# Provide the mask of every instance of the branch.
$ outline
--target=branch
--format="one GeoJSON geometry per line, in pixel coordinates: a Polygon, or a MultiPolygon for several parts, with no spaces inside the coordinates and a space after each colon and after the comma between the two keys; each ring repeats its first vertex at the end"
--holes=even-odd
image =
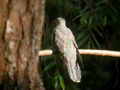
{"type": "MultiPolygon", "coordinates": [[[[104,50],[100,50],[86,49],[79,49],[79,53],[82,55],[90,55],[103,56],[109,56],[116,57],[120,57],[120,52],[118,51],[104,50]]],[[[38,53],[39,56],[49,56],[53,54],[53,51],[51,50],[40,50],[38,53]]]]}

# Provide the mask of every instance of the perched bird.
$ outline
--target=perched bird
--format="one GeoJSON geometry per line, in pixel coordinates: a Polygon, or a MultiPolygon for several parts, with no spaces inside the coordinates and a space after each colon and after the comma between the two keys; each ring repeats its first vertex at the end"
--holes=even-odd
{"type": "Polygon", "coordinates": [[[64,19],[60,17],[58,17],[56,21],[57,23],[56,27],[55,28],[55,41],[56,45],[58,48],[60,52],[63,57],[63,61],[65,65],[67,68],[68,74],[70,78],[73,82],[80,82],[81,80],[81,70],[79,65],[77,61],[77,55],[79,54],[78,50],[78,46],[77,45],[73,34],[70,29],[66,26],[66,23],[64,19]]]}

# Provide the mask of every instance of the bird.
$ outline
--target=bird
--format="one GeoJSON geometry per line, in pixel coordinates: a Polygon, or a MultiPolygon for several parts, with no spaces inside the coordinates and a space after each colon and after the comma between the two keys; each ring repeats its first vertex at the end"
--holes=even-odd
{"type": "Polygon", "coordinates": [[[77,55],[79,54],[78,49],[77,42],[76,44],[75,38],[71,30],[66,26],[66,22],[64,18],[60,17],[59,16],[56,20],[56,26],[54,30],[55,30],[55,42],[59,52],[60,52],[63,58],[64,65],[67,67],[68,74],[70,78],[73,82],[79,83],[81,80],[81,69],[77,61],[77,55]]]}

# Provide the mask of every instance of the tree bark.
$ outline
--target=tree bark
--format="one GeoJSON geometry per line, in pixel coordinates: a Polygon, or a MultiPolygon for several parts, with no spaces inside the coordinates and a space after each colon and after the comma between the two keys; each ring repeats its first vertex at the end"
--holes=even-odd
{"type": "Polygon", "coordinates": [[[40,64],[39,59],[38,52],[40,49],[42,32],[42,28],[44,21],[44,14],[45,0],[0,0],[0,83],[2,83],[6,81],[8,82],[9,80],[9,84],[13,85],[14,84],[17,82],[18,86],[30,88],[28,89],[32,90],[45,90],[43,84],[41,77],[40,68],[40,64]]]}

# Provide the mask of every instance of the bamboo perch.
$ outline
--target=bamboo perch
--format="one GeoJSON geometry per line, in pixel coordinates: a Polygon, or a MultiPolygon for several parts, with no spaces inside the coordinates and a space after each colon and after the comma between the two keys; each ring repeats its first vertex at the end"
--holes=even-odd
{"type": "MultiPolygon", "coordinates": [[[[90,55],[103,56],[109,56],[116,57],[120,57],[120,52],[118,51],[104,50],[95,50],[91,49],[93,50],[89,49],[79,49],[79,53],[82,55],[90,55]]],[[[53,51],[51,50],[40,50],[38,53],[39,56],[49,56],[53,54],[53,51]]]]}

